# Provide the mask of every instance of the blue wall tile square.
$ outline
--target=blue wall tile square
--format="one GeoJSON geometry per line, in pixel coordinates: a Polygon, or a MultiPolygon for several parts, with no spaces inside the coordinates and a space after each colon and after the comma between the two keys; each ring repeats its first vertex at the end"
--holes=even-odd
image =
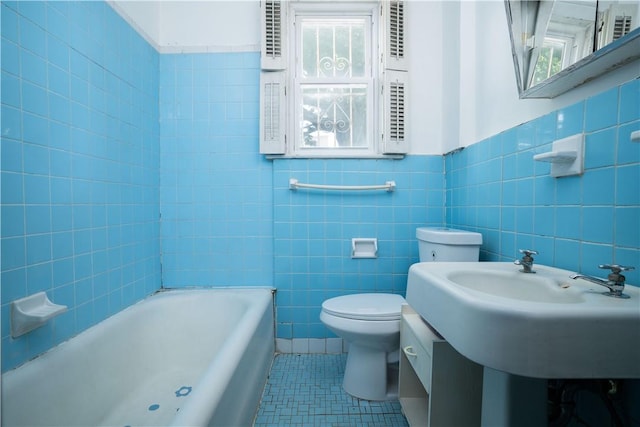
{"type": "Polygon", "coordinates": [[[596,205],[613,205],[615,198],[615,168],[601,168],[587,171],[583,177],[583,189],[582,202],[585,206],[596,205]]]}
{"type": "Polygon", "coordinates": [[[43,29],[31,20],[24,18],[19,18],[19,26],[20,42],[23,48],[41,57],[46,57],[46,34],[43,29]]]}
{"type": "Polygon", "coordinates": [[[21,104],[21,91],[20,80],[15,76],[6,72],[2,72],[1,77],[2,103],[13,107],[20,108],[21,104]]]}
{"type": "Polygon", "coordinates": [[[638,188],[638,184],[640,181],[640,163],[628,166],[621,166],[616,169],[616,205],[621,206],[631,206],[640,204],[640,192],[638,188]]]}
{"type": "Polygon", "coordinates": [[[25,229],[27,235],[42,233],[47,233],[51,232],[51,217],[50,206],[46,205],[27,205],[25,208],[25,229]]]}
{"type": "Polygon", "coordinates": [[[559,238],[572,239],[580,240],[581,234],[582,223],[581,208],[579,207],[556,207],[556,223],[555,236],[559,238]]]}
{"type": "MultiPolygon", "coordinates": [[[[1,6],[2,8],[0,12],[1,19],[2,37],[12,41],[15,43],[19,43],[19,19],[18,15],[15,10],[7,6],[6,2],[3,2],[1,6]]],[[[5,47],[3,44],[3,51],[5,47]]]]}
{"type": "Polygon", "coordinates": [[[21,76],[23,80],[32,83],[41,87],[47,87],[47,64],[43,57],[37,55],[23,49],[20,53],[20,62],[21,76]]]}
{"type": "Polygon", "coordinates": [[[640,239],[640,207],[637,206],[633,207],[615,207],[615,240],[616,245],[633,248],[636,247],[640,239]]]}
{"type": "Polygon", "coordinates": [[[640,79],[636,79],[620,86],[619,122],[621,124],[640,119],[640,79]]]}
{"type": "Polygon", "coordinates": [[[4,72],[10,73],[17,76],[20,75],[20,48],[15,44],[9,41],[4,38],[4,18],[2,30],[3,37],[1,40],[1,49],[0,56],[2,64],[2,68],[4,72]]]}
{"type": "Polygon", "coordinates": [[[607,91],[587,99],[585,111],[585,131],[589,132],[613,126],[618,122],[618,102],[619,88],[616,87],[607,91]]]}
{"type": "MultiPolygon", "coordinates": [[[[29,264],[37,264],[51,260],[51,234],[41,234],[39,235],[30,235],[26,237],[26,250],[27,256],[25,261],[29,264]]],[[[50,281],[41,285],[44,286],[50,286],[50,281]]]]}
{"type": "Polygon", "coordinates": [[[556,137],[559,139],[583,132],[584,128],[584,116],[585,102],[579,102],[572,105],[558,110],[556,122],[556,137]]]}
{"type": "Polygon", "coordinates": [[[18,10],[23,17],[31,21],[36,24],[40,27],[46,27],[46,2],[35,1],[33,2],[18,2],[18,10]]]}
{"type": "Polygon", "coordinates": [[[585,135],[585,141],[584,164],[585,169],[590,169],[594,168],[614,165],[615,159],[617,136],[616,128],[612,128],[585,135]]]}
{"type": "Polygon", "coordinates": [[[1,215],[2,237],[11,237],[24,235],[25,231],[25,207],[20,205],[16,206],[6,205],[2,207],[0,213],[1,215]]]}
{"type": "Polygon", "coordinates": [[[614,219],[614,211],[613,207],[583,207],[582,212],[582,219],[583,223],[582,238],[583,241],[599,243],[610,243],[613,241],[614,219]]]}
{"type": "Polygon", "coordinates": [[[49,204],[50,202],[49,180],[48,176],[40,175],[24,175],[24,181],[25,203],[30,204],[49,204]]]}
{"type": "Polygon", "coordinates": [[[47,93],[45,89],[29,82],[23,80],[22,87],[22,104],[24,110],[41,116],[47,116],[48,112],[48,102],[47,93]]]}
{"type": "Polygon", "coordinates": [[[548,236],[553,237],[555,234],[555,207],[551,206],[543,206],[541,207],[536,207],[534,211],[534,230],[535,234],[544,236],[548,236]]]}
{"type": "MultiPolygon", "coordinates": [[[[28,174],[32,174],[49,175],[49,149],[38,145],[27,144],[23,144],[24,168],[24,172],[28,174]]],[[[47,186],[48,188],[48,181],[47,186]]]]}
{"type": "MultiPolygon", "coordinates": [[[[54,232],[52,235],[52,252],[54,260],[67,258],[74,254],[74,247],[73,232],[69,231],[71,228],[70,225],[67,229],[61,232],[54,232]]],[[[71,222],[70,217],[67,221],[71,222]]]]}
{"type": "Polygon", "coordinates": [[[74,277],[73,266],[73,262],[72,258],[65,258],[52,262],[52,274],[53,275],[52,284],[55,287],[57,287],[73,283],[74,277]]]}
{"type": "Polygon", "coordinates": [[[23,177],[21,174],[10,172],[2,172],[0,179],[1,187],[2,200],[4,204],[21,204],[24,202],[23,185],[23,177]]]}
{"type": "Polygon", "coordinates": [[[582,179],[577,176],[568,176],[556,180],[556,203],[559,205],[578,205],[582,203],[582,179]]]}
{"type": "Polygon", "coordinates": [[[575,255],[580,254],[580,243],[576,240],[569,240],[558,238],[556,238],[554,251],[555,255],[554,265],[567,270],[574,271],[580,271],[580,258],[575,255]]]}
{"type": "MultiPolygon", "coordinates": [[[[13,139],[19,139],[22,134],[22,115],[20,111],[16,109],[3,105],[1,108],[2,121],[3,129],[2,128],[3,145],[5,144],[5,140],[10,138],[13,139]]],[[[3,162],[4,165],[4,159],[3,162]]]]}

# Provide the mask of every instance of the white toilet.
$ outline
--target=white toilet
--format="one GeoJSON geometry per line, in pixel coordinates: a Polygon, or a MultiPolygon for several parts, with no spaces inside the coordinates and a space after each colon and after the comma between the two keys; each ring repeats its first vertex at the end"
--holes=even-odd
{"type": "MultiPolygon", "coordinates": [[[[387,400],[397,398],[397,365],[399,354],[401,307],[406,302],[401,295],[378,293],[365,293],[348,295],[332,298],[323,302],[320,320],[334,333],[345,340],[349,345],[347,360],[343,382],[343,387],[346,392],[355,397],[368,400],[387,400]]],[[[422,227],[417,229],[416,234],[419,241],[420,261],[478,261],[482,234],[455,229],[422,227]]]]}
{"type": "Polygon", "coordinates": [[[400,295],[381,293],[364,293],[341,296],[329,299],[323,302],[320,320],[334,333],[348,342],[349,346],[343,382],[343,387],[346,392],[355,397],[368,400],[387,400],[396,398],[397,371],[393,379],[386,372],[394,367],[387,364],[397,363],[399,356],[399,339],[401,306],[406,300],[400,295]]]}

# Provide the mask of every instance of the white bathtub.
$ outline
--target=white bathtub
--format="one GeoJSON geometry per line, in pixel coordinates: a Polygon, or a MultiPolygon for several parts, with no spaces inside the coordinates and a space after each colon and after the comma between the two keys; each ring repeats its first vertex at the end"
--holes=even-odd
{"type": "Polygon", "coordinates": [[[175,290],[160,292],[122,311],[35,359],[2,375],[2,426],[206,426],[246,426],[252,423],[274,354],[273,299],[270,289],[200,289],[196,290],[175,290]]]}

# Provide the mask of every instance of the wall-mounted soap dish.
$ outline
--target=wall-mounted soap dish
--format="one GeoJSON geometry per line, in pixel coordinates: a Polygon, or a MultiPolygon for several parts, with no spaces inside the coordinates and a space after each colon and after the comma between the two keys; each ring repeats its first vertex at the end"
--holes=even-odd
{"type": "Polygon", "coordinates": [[[11,302],[11,335],[14,339],[43,325],[52,318],[67,311],[67,307],[63,305],[53,304],[48,298],[45,292],[40,292],[24,298],[16,300],[11,302]]]}
{"type": "Polygon", "coordinates": [[[551,162],[551,177],[558,177],[574,175],[579,175],[583,173],[584,134],[580,133],[569,137],[554,141],[552,145],[552,151],[534,155],[533,159],[537,161],[551,162]]]}

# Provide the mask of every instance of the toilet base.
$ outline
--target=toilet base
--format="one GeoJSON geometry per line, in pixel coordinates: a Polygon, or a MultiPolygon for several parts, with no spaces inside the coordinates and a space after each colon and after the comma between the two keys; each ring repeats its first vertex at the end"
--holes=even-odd
{"type": "Polygon", "coordinates": [[[359,346],[355,344],[350,344],[348,353],[343,382],[343,389],[349,394],[360,399],[379,401],[392,400],[397,398],[398,369],[397,364],[387,364],[387,353],[383,351],[375,351],[370,348],[359,346]]]}

